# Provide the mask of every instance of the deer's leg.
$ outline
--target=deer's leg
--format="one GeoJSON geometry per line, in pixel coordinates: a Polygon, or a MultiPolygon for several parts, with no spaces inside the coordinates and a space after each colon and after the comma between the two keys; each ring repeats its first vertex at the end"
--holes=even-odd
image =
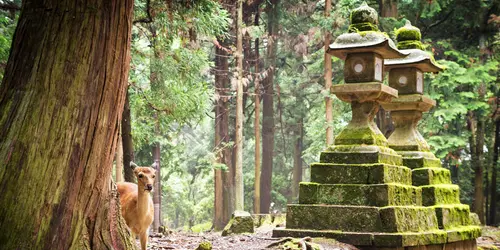
{"type": "Polygon", "coordinates": [[[141,246],[141,250],[146,250],[147,242],[148,238],[147,231],[144,232],[139,235],[140,239],[141,246]]]}

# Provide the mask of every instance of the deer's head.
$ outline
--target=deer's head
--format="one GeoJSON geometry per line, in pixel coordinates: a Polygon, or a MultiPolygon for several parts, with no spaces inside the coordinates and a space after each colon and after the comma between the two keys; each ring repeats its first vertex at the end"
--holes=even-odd
{"type": "Polygon", "coordinates": [[[140,167],[133,162],[131,162],[130,165],[133,170],[134,170],[134,174],[136,175],[137,179],[138,188],[143,188],[144,190],[149,192],[152,191],[155,177],[156,170],[154,168],[150,167],[140,167]]]}

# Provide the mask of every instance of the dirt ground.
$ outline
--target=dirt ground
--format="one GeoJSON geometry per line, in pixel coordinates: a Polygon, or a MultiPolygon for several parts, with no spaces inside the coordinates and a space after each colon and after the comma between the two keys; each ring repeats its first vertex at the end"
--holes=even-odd
{"type": "MultiPolygon", "coordinates": [[[[153,250],[173,249],[178,250],[195,250],[202,241],[210,241],[214,250],[246,250],[269,249],[283,249],[283,246],[275,243],[282,239],[276,238],[271,238],[272,234],[273,226],[256,228],[256,233],[251,235],[239,235],[222,237],[220,232],[211,232],[195,234],[194,233],[176,232],[164,237],[150,237],[149,245],[148,249],[153,250]]],[[[483,227],[483,236],[477,240],[478,246],[484,249],[500,249],[500,228],[492,227],[483,227]]],[[[313,242],[321,245],[324,250],[353,250],[358,249],[353,246],[329,240],[325,241],[313,238],[313,242]]]]}

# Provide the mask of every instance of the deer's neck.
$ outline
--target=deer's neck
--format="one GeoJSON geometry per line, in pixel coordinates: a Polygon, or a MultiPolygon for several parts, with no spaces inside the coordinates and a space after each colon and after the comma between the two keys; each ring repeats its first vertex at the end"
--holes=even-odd
{"type": "Polygon", "coordinates": [[[150,201],[149,203],[150,198],[150,194],[149,192],[144,190],[144,187],[138,187],[138,198],[137,203],[138,215],[139,217],[143,217],[148,214],[150,207],[150,201]]]}

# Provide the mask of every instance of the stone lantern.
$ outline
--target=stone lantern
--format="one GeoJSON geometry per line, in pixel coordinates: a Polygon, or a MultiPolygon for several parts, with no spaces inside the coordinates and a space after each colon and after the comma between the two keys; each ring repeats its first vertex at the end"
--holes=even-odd
{"type": "Polygon", "coordinates": [[[460,203],[458,186],[451,183],[450,171],[442,167],[441,162],[430,150],[429,146],[417,129],[417,125],[422,117],[422,113],[428,111],[435,105],[435,101],[424,95],[423,74],[427,72],[437,73],[443,70],[434,60],[431,54],[423,50],[420,30],[407,22],[405,26],[396,31],[396,36],[398,43],[398,49],[409,55],[401,59],[391,59],[385,61],[385,69],[389,71],[389,85],[398,90],[399,96],[392,99],[392,103],[382,103],[384,109],[391,112],[395,127],[394,131],[388,139],[390,147],[403,157],[403,165],[412,169],[412,185],[420,187],[422,194],[422,205],[434,208],[438,222],[439,228],[447,231],[447,245],[454,244],[461,249],[475,249],[475,238],[480,237],[480,227],[472,225],[469,206],[460,203]]]}
{"type": "Polygon", "coordinates": [[[332,86],[331,91],[340,99],[351,104],[352,118],[348,125],[336,136],[334,144],[321,153],[320,162],[311,164],[311,182],[301,182],[299,193],[299,204],[291,204],[287,206],[286,228],[278,228],[273,231],[273,236],[312,237],[326,237],[354,245],[361,249],[425,249],[418,246],[435,245],[439,247],[447,243],[447,231],[439,230],[437,216],[433,208],[422,206],[422,189],[412,185],[412,172],[410,168],[403,166],[403,157],[389,147],[389,143],[373,121],[380,104],[385,104],[398,97],[397,90],[382,83],[384,74],[384,61],[388,59],[396,60],[405,57],[406,53],[398,50],[387,35],[378,31],[378,17],[375,10],[364,4],[351,12],[349,33],[340,35],[330,47],[328,53],[345,60],[344,73],[345,84],[332,86]]]}

